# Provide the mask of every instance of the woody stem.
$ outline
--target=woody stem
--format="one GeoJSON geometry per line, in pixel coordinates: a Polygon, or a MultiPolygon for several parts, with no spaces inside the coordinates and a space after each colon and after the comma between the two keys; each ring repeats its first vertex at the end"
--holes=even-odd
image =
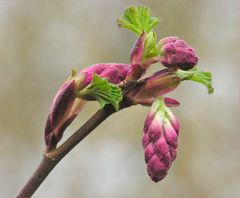
{"type": "Polygon", "coordinates": [[[45,179],[48,175],[53,169],[64,157],[67,154],[80,142],[108,117],[115,112],[114,108],[112,106],[108,105],[102,109],[98,110],[90,119],[71,136],[59,147],[58,148],[47,153],[44,153],[43,157],[39,165],[33,174],[29,179],[25,185],[18,194],[16,198],[24,198],[31,197],[45,179]]]}

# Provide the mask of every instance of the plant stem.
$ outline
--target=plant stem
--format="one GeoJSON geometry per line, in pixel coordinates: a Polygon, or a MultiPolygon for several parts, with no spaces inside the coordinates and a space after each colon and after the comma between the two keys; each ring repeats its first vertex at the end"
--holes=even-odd
{"type": "Polygon", "coordinates": [[[44,154],[42,160],[37,168],[33,174],[29,179],[25,185],[21,190],[17,196],[17,198],[24,198],[31,197],[45,179],[48,175],[53,169],[68,152],[69,152],[80,142],[89,134],[101,123],[108,117],[115,112],[114,108],[112,106],[108,105],[102,109],[98,110],[90,119],[71,136],[59,147],[56,149],[44,154]]]}

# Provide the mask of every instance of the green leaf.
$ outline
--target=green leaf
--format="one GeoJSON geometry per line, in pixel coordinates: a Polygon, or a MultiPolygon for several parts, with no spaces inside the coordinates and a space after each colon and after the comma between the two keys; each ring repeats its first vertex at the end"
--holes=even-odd
{"type": "Polygon", "coordinates": [[[197,82],[198,82],[206,86],[208,90],[208,93],[211,94],[214,92],[214,89],[212,85],[212,74],[209,72],[200,71],[199,68],[195,67],[193,69],[186,71],[181,70],[177,70],[176,74],[183,80],[191,80],[197,82]]]}
{"type": "Polygon", "coordinates": [[[81,98],[93,97],[94,98],[99,102],[101,108],[102,108],[107,104],[112,104],[117,112],[119,108],[119,103],[121,102],[123,95],[122,97],[122,92],[120,88],[116,85],[111,83],[109,83],[107,79],[101,78],[96,74],[94,74],[93,77],[92,82],[86,87],[82,90],[80,90],[77,94],[78,97],[81,98]]]}
{"type": "Polygon", "coordinates": [[[156,39],[156,34],[155,32],[151,32],[147,34],[146,39],[144,45],[144,59],[148,59],[149,58],[158,56],[160,54],[160,50],[157,48],[156,39]]]}
{"type": "Polygon", "coordinates": [[[117,20],[118,26],[126,28],[134,32],[139,36],[142,32],[147,32],[147,33],[151,32],[154,27],[158,24],[159,20],[158,18],[150,16],[150,11],[149,7],[141,5],[139,6],[131,6],[125,9],[123,15],[117,20]]]}
{"type": "Polygon", "coordinates": [[[149,7],[141,5],[139,6],[131,6],[125,9],[123,15],[117,20],[118,26],[126,28],[134,32],[139,36],[140,36],[142,32],[146,32],[147,34],[146,38],[144,42],[144,54],[143,59],[146,59],[145,60],[149,58],[158,56],[160,54],[160,50],[156,47],[156,33],[151,30],[159,23],[159,19],[155,17],[151,17],[150,15],[150,11],[149,7]]]}

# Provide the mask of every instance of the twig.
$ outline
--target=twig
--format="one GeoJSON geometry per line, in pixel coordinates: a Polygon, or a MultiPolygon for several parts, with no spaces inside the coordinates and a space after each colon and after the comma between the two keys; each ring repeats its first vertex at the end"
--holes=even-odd
{"type": "Polygon", "coordinates": [[[59,147],[56,149],[50,152],[46,153],[44,153],[42,160],[39,165],[38,167],[22,189],[17,196],[17,198],[24,198],[31,197],[45,179],[48,175],[53,169],[68,152],[69,152],[80,142],[89,134],[101,123],[108,117],[115,112],[114,108],[109,105],[104,108],[98,111],[81,127],[71,136],[59,147]]]}

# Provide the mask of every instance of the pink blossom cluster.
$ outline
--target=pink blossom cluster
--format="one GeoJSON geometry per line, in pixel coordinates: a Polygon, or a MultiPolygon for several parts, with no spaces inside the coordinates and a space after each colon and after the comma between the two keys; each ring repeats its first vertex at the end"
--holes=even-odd
{"type": "Polygon", "coordinates": [[[166,106],[164,110],[159,110],[159,101],[158,100],[153,103],[152,108],[145,121],[144,129],[144,133],[142,141],[142,144],[144,148],[145,161],[147,165],[147,171],[149,175],[154,182],[157,182],[161,180],[166,176],[169,169],[172,163],[176,159],[177,139],[179,131],[179,123],[177,119],[171,111],[166,106]]]}

